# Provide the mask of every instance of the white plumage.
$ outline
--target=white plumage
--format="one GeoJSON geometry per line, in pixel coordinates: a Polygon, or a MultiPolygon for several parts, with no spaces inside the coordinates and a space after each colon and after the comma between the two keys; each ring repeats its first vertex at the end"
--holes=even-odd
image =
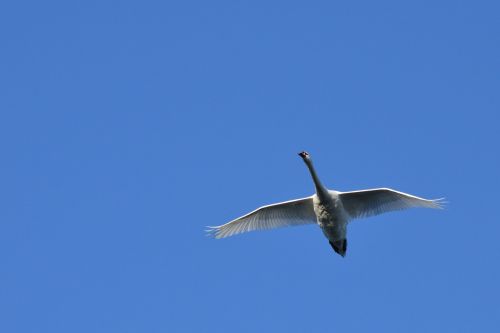
{"type": "Polygon", "coordinates": [[[288,226],[293,226],[305,224],[315,224],[316,220],[313,205],[312,195],[311,197],[283,202],[275,204],[263,206],[245,215],[218,227],[210,227],[209,232],[212,232],[216,238],[223,238],[250,231],[270,229],[288,226]]]}
{"type": "Polygon", "coordinates": [[[250,231],[270,229],[281,227],[308,224],[318,224],[334,250],[341,255],[345,256],[347,246],[346,233],[347,224],[351,219],[366,217],[392,211],[416,207],[431,208],[442,208],[443,199],[431,200],[425,199],[387,188],[381,188],[347,192],[328,190],[321,184],[313,166],[310,156],[307,152],[298,153],[303,159],[310,171],[317,193],[309,197],[263,206],[247,214],[220,226],[210,227],[208,232],[216,238],[223,238],[250,231]]]}

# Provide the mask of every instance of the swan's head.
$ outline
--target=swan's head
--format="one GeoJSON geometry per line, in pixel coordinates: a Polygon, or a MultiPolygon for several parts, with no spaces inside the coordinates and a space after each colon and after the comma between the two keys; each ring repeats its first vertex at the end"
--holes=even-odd
{"type": "Polygon", "coordinates": [[[307,151],[303,151],[298,154],[304,161],[310,161],[310,157],[309,153],[305,152],[307,151]]]}

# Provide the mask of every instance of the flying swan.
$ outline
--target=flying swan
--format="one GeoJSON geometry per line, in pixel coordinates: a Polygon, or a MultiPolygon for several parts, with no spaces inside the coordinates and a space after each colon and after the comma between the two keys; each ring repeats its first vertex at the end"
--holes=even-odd
{"type": "Polygon", "coordinates": [[[417,207],[432,208],[437,209],[442,208],[443,199],[429,200],[387,188],[382,188],[345,192],[329,190],[322,185],[316,173],[310,155],[304,151],[298,154],[303,159],[311,174],[317,193],[309,197],[263,206],[247,214],[220,226],[209,227],[208,232],[216,238],[224,238],[245,232],[306,224],[318,224],[335,252],[344,257],[347,249],[346,231],[348,222],[353,219],[372,216],[391,211],[417,207]]]}

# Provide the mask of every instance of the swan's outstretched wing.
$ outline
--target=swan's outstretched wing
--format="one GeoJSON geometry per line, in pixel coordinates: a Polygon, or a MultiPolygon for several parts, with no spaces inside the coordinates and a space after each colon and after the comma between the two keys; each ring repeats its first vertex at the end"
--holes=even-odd
{"type": "Polygon", "coordinates": [[[377,189],[372,189],[357,191],[338,193],[345,209],[351,218],[358,218],[376,215],[390,211],[399,210],[416,207],[433,208],[442,208],[443,199],[431,200],[425,199],[401,192],[386,188],[381,188],[377,189]]]}
{"type": "Polygon", "coordinates": [[[313,200],[311,196],[307,198],[293,200],[261,207],[245,215],[223,225],[209,228],[208,232],[216,238],[223,238],[235,235],[241,233],[256,230],[271,229],[280,227],[301,225],[304,224],[312,224],[316,223],[316,216],[313,207],[313,200]]]}

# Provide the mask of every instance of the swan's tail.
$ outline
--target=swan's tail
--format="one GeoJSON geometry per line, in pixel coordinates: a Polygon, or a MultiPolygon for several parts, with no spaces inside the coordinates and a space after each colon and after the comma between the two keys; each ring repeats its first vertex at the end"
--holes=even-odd
{"type": "Polygon", "coordinates": [[[329,242],[334,251],[343,257],[345,257],[347,248],[347,239],[341,239],[343,240],[332,241],[334,242],[330,241],[329,242]]]}

